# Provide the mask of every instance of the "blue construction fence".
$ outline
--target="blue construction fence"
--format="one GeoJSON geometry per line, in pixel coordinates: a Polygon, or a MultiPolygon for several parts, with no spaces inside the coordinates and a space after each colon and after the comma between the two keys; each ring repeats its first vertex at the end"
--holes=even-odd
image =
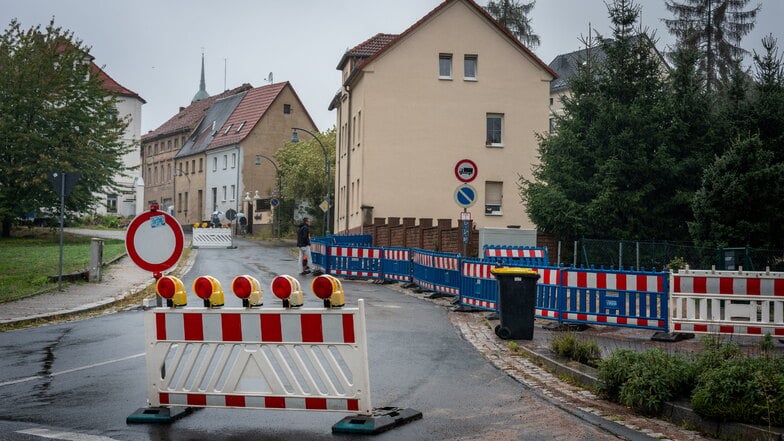
{"type": "Polygon", "coordinates": [[[480,259],[466,258],[454,253],[444,253],[412,248],[388,247],[373,247],[371,235],[331,236],[312,239],[313,263],[325,273],[338,276],[410,283],[422,289],[448,296],[459,297],[459,305],[484,310],[498,312],[498,282],[492,272],[495,267],[529,267],[538,273],[537,288],[536,317],[566,323],[597,324],[668,331],[669,271],[622,269],[555,267],[550,265],[546,248],[532,247],[485,246],[480,259]]]}

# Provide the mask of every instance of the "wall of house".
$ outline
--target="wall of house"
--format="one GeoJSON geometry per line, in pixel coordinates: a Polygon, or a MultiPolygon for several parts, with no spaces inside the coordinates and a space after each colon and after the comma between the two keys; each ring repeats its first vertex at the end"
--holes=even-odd
{"type": "MultiPolygon", "coordinates": [[[[269,161],[262,158],[260,164],[256,166],[256,155],[261,154],[275,161],[274,154],[286,144],[291,141],[292,127],[301,127],[314,133],[318,133],[318,128],[313,124],[304,106],[299,100],[292,88],[288,86],[283,89],[267,111],[241,144],[243,162],[241,183],[242,213],[247,212],[248,203],[244,200],[246,195],[253,199],[252,205],[255,210],[249,215],[253,222],[252,228],[254,233],[258,232],[260,227],[271,231],[273,220],[272,210],[256,211],[255,196],[257,191],[260,198],[266,199],[270,198],[277,187],[276,167],[269,161]],[[289,105],[290,113],[284,113],[284,105],[289,105]]],[[[300,139],[307,142],[310,137],[304,133],[300,133],[300,139]]],[[[291,222],[291,220],[281,220],[281,222],[291,222]]]]}
{"type": "Polygon", "coordinates": [[[342,173],[350,166],[351,176],[341,178],[341,202],[349,204],[347,219],[344,207],[338,207],[338,231],[353,229],[362,224],[362,206],[373,207],[372,216],[383,218],[397,216],[456,219],[461,209],[454,200],[455,190],[462,183],[455,178],[454,167],[459,160],[470,159],[477,164],[478,176],[471,184],[477,191],[477,203],[469,209],[476,224],[481,227],[501,227],[512,224],[533,228],[521,204],[517,188],[518,175],[531,177],[531,167],[537,160],[536,133],[546,133],[548,129],[549,81],[553,78],[543,67],[518,48],[473,9],[461,2],[454,2],[366,67],[360,81],[351,88],[351,115],[346,104],[340,107],[340,120],[351,123],[349,152],[340,156],[342,173]],[[503,182],[503,215],[485,215],[485,181],[503,182]],[[503,113],[503,147],[485,147],[487,113],[503,113]],[[473,81],[463,79],[463,61],[465,54],[478,56],[477,80],[473,81]],[[452,80],[439,79],[439,53],[452,53],[452,80]]]}

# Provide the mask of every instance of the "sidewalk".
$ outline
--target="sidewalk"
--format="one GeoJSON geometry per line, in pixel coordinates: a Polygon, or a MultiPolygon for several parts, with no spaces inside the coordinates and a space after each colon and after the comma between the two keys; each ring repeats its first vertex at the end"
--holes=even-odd
{"type": "MultiPolygon", "coordinates": [[[[497,337],[493,330],[498,321],[486,311],[460,312],[454,310],[452,297],[431,298],[424,294],[424,299],[450,309],[448,317],[459,333],[496,367],[567,410],[587,412],[605,421],[615,421],[645,437],[679,440],[683,439],[696,440],[708,439],[693,430],[688,430],[666,421],[638,416],[622,406],[601,400],[588,389],[560,379],[567,375],[581,384],[591,386],[597,381],[595,370],[555,356],[549,349],[552,339],[563,333],[547,329],[553,322],[548,320],[536,320],[533,340],[503,340],[497,337]]],[[[125,256],[103,268],[102,281],[97,283],[74,283],[65,285],[62,290],[4,303],[0,307],[0,324],[23,322],[87,311],[119,301],[144,289],[155,282],[152,274],[139,268],[129,257],[125,256]]],[[[592,326],[575,334],[578,339],[597,342],[604,356],[617,349],[631,349],[639,352],[657,346],[668,352],[694,353],[700,351],[703,345],[700,336],[676,342],[658,342],[650,339],[655,332],[651,330],[604,326],[592,326]]],[[[687,408],[673,405],[668,410],[668,417],[674,421],[682,421],[690,426],[720,432],[735,439],[783,439],[781,434],[770,435],[759,433],[755,427],[737,424],[719,424],[703,422],[687,408]]],[[[755,353],[758,338],[735,336],[734,340],[748,353],[755,353]]],[[[82,231],[72,232],[99,237],[124,238],[124,231],[82,231]]],[[[423,298],[423,293],[417,293],[398,284],[389,284],[389,288],[407,295],[423,298]]],[[[784,345],[776,341],[775,352],[784,352],[784,345]]]]}

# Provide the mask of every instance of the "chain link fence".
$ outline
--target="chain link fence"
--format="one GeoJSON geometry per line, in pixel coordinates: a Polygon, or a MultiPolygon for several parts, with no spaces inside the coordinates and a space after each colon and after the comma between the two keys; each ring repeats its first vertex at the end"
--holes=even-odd
{"type": "Polygon", "coordinates": [[[784,271],[784,250],[771,250],[746,247],[726,247],[718,248],[698,247],[691,244],[662,241],[630,241],[587,239],[583,238],[571,244],[559,243],[559,264],[601,268],[617,268],[655,270],[667,269],[671,265],[681,267],[686,264],[692,269],[737,270],[741,268],[748,271],[784,271]]]}

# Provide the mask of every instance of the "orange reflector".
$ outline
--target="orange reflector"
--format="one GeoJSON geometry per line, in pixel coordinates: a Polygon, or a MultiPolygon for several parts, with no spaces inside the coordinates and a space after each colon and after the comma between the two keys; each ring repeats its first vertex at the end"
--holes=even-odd
{"type": "Polygon", "coordinates": [[[233,280],[232,285],[232,290],[237,297],[241,299],[245,299],[249,298],[253,290],[253,284],[251,280],[247,277],[242,276],[238,276],[233,280]]]}
{"type": "Polygon", "coordinates": [[[193,287],[195,292],[197,296],[205,300],[210,298],[213,293],[213,284],[211,280],[207,277],[201,276],[194,281],[193,287]]]}
{"type": "Polygon", "coordinates": [[[167,276],[159,279],[156,285],[156,290],[159,295],[163,298],[168,299],[172,299],[175,294],[177,289],[176,282],[172,279],[167,276]]]}
{"type": "Polygon", "coordinates": [[[331,297],[333,293],[334,289],[334,285],[332,279],[326,275],[322,275],[315,278],[311,285],[314,295],[323,300],[331,297]]]}
{"type": "Polygon", "coordinates": [[[278,276],[273,279],[271,284],[271,288],[274,295],[280,299],[287,299],[291,296],[293,289],[292,285],[290,281],[287,277],[283,276],[278,276]]]}

